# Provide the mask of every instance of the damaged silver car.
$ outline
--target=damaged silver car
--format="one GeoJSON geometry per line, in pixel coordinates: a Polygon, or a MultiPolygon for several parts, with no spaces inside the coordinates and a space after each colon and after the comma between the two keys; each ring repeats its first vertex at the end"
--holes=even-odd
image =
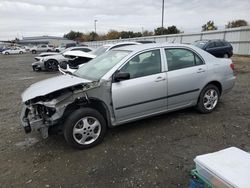
{"type": "Polygon", "coordinates": [[[208,113],[213,111],[217,105],[220,98],[223,94],[231,90],[234,84],[235,77],[233,71],[233,65],[231,59],[218,59],[204,51],[193,46],[173,44],[148,44],[144,45],[134,45],[115,49],[97,57],[71,74],[62,75],[32,84],[22,95],[23,106],[21,116],[21,122],[26,133],[36,130],[40,131],[43,137],[47,138],[50,130],[62,131],[66,140],[70,145],[80,149],[89,148],[99,143],[104,137],[107,127],[112,127],[129,122],[159,114],[179,109],[195,106],[201,113],[208,113]]]}

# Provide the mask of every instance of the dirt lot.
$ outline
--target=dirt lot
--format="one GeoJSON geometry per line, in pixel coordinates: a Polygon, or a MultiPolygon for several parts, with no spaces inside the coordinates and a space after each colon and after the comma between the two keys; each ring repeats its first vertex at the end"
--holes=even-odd
{"type": "Polygon", "coordinates": [[[21,102],[20,95],[30,84],[43,79],[57,75],[57,73],[33,72],[30,65],[34,60],[34,55],[16,55],[6,56],[0,55],[0,161],[0,187],[106,187],[110,188],[115,187],[187,187],[189,180],[189,172],[194,166],[193,158],[197,155],[212,152],[231,146],[235,146],[250,152],[250,58],[242,57],[234,57],[233,59],[236,64],[237,74],[236,84],[232,92],[223,97],[217,109],[212,114],[202,115],[191,109],[179,111],[132,123],[109,130],[103,143],[91,149],[81,151],[75,150],[67,146],[62,136],[58,135],[50,137],[46,140],[41,139],[39,133],[34,133],[26,135],[19,124],[21,102]]]}

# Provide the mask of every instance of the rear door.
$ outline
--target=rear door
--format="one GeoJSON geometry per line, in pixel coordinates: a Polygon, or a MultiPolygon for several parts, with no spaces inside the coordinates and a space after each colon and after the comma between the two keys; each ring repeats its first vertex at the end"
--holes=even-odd
{"type": "Polygon", "coordinates": [[[116,121],[124,121],[130,119],[137,118],[143,116],[161,111],[167,109],[167,85],[166,72],[162,72],[163,65],[161,56],[160,49],[156,49],[143,52],[135,56],[126,63],[119,71],[121,72],[125,72],[130,74],[130,79],[112,83],[112,98],[116,121]]]}
{"type": "Polygon", "coordinates": [[[205,63],[202,58],[190,49],[180,48],[166,48],[165,53],[167,58],[168,70],[167,74],[168,84],[168,109],[173,109],[188,106],[192,104],[197,102],[198,96],[206,81],[207,71],[207,67],[205,63]]]}

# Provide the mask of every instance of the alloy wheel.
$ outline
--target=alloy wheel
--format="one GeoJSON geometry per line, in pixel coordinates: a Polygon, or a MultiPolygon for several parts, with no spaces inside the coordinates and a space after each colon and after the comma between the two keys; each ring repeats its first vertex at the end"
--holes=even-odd
{"type": "Polygon", "coordinates": [[[204,107],[208,110],[210,110],[214,109],[218,102],[219,97],[217,91],[213,89],[209,89],[208,92],[207,90],[203,98],[203,103],[204,107]]]}
{"type": "Polygon", "coordinates": [[[75,141],[79,144],[83,145],[87,145],[92,143],[96,141],[100,135],[101,131],[101,125],[99,121],[94,117],[89,116],[81,119],[74,125],[73,130],[73,137],[75,141]]]}

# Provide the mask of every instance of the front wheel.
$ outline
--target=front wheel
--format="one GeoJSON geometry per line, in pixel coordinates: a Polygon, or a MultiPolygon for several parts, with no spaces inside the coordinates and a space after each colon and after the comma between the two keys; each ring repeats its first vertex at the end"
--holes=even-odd
{"type": "Polygon", "coordinates": [[[216,107],[218,103],[220,97],[220,93],[218,89],[215,85],[211,84],[209,84],[201,91],[199,99],[196,107],[198,111],[200,111],[202,113],[209,113],[213,111],[216,107]]]}
{"type": "Polygon", "coordinates": [[[20,50],[19,54],[23,54],[22,50],[21,52],[20,50]]]}
{"type": "Polygon", "coordinates": [[[79,149],[84,149],[92,147],[96,145],[102,141],[106,132],[106,122],[103,116],[97,111],[91,108],[80,108],[72,113],[66,120],[64,124],[64,136],[69,145],[79,149]]]}
{"type": "Polygon", "coordinates": [[[57,60],[52,59],[48,60],[46,63],[45,61],[45,66],[46,70],[51,71],[57,71],[58,69],[58,64],[57,60]]]}

